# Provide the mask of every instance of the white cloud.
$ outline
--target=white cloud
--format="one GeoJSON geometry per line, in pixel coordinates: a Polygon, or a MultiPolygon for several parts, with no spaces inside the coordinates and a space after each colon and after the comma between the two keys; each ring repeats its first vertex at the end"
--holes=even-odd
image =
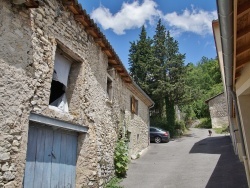
{"type": "Polygon", "coordinates": [[[147,23],[147,22],[152,23],[155,17],[160,17],[158,16],[162,13],[157,8],[157,4],[152,0],[144,0],[142,4],[138,4],[140,3],[137,1],[132,2],[134,3],[123,3],[120,11],[113,15],[108,8],[101,6],[93,11],[91,14],[91,17],[102,26],[104,30],[108,29],[112,29],[115,33],[121,35],[121,34],[125,34],[125,30],[136,28],[140,28],[143,25],[147,23]]]}
{"type": "Polygon", "coordinates": [[[163,18],[171,28],[170,30],[177,33],[175,34],[178,35],[184,32],[192,32],[197,34],[200,35],[212,34],[212,20],[217,19],[217,12],[215,11],[210,12],[202,10],[203,9],[196,9],[192,6],[191,10],[186,9],[181,13],[183,14],[178,14],[175,12],[170,13],[163,16],[163,18]]]}
{"type": "Polygon", "coordinates": [[[118,35],[125,34],[125,30],[139,28],[143,25],[149,24],[152,25],[160,18],[167,23],[167,29],[170,30],[172,36],[178,36],[185,32],[191,32],[199,35],[203,35],[212,34],[212,20],[217,19],[217,11],[206,11],[201,9],[195,8],[192,4],[190,9],[187,8],[179,14],[176,12],[168,13],[164,15],[161,10],[157,7],[157,3],[153,0],[145,0],[140,4],[138,0],[131,3],[124,2],[118,13],[112,14],[109,9],[101,5],[91,13],[91,18],[92,18],[101,25],[104,30],[111,29],[118,35]]]}

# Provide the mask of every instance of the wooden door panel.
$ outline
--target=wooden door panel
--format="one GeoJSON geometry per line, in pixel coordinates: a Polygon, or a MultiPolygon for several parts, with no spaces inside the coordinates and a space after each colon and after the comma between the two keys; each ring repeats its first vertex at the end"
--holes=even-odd
{"type": "Polygon", "coordinates": [[[25,185],[24,187],[30,188],[34,187],[33,185],[35,165],[36,152],[37,142],[37,132],[35,127],[31,126],[30,125],[28,136],[27,154],[26,161],[24,184],[25,185]]]}
{"type": "Polygon", "coordinates": [[[54,131],[51,127],[45,126],[39,126],[30,126],[29,131],[28,144],[25,173],[24,184],[24,188],[43,188],[53,187],[61,188],[59,187],[75,188],[75,181],[77,145],[77,134],[78,133],[55,129],[54,131]]]}
{"type": "Polygon", "coordinates": [[[60,163],[59,174],[60,172],[59,181],[59,185],[60,187],[64,187],[65,185],[65,178],[66,162],[66,155],[65,148],[67,148],[67,142],[66,138],[64,134],[61,135],[61,140],[60,155],[60,163]]]}
{"type": "Polygon", "coordinates": [[[52,157],[51,176],[51,187],[57,187],[59,188],[59,180],[58,182],[60,175],[60,161],[61,141],[61,133],[56,131],[54,131],[54,133],[53,148],[52,148],[54,155],[54,157],[52,157]]]}
{"type": "Polygon", "coordinates": [[[50,187],[51,175],[51,161],[53,156],[52,155],[53,134],[53,130],[51,129],[44,129],[44,145],[43,162],[43,168],[42,183],[42,187],[46,187],[48,188],[50,187]]]}
{"type": "Polygon", "coordinates": [[[39,128],[38,130],[37,128],[38,133],[37,138],[37,144],[36,155],[36,159],[34,171],[35,176],[34,177],[34,187],[40,188],[41,186],[42,188],[42,178],[43,174],[44,160],[44,150],[45,138],[45,134],[44,130],[39,128]]]}
{"type": "Polygon", "coordinates": [[[65,173],[65,187],[72,187],[72,185],[75,185],[75,175],[76,157],[76,150],[77,148],[75,147],[77,143],[77,137],[73,135],[68,134],[64,136],[66,136],[67,144],[67,148],[65,148],[65,153],[66,151],[69,155],[66,156],[66,165],[67,167],[65,173]]]}

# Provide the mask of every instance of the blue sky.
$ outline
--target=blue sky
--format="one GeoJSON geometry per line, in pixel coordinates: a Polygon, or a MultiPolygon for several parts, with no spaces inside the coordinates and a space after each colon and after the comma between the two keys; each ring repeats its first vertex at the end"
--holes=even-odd
{"type": "Polygon", "coordinates": [[[216,0],[113,0],[79,0],[82,6],[96,23],[104,34],[127,69],[129,68],[128,61],[130,42],[138,40],[142,25],[146,26],[147,33],[151,37],[155,34],[155,30],[157,22],[161,18],[162,22],[170,33],[179,43],[179,51],[186,54],[185,64],[190,62],[197,63],[204,56],[210,58],[216,57],[216,54],[214,40],[212,32],[212,20],[217,19],[216,0]]]}

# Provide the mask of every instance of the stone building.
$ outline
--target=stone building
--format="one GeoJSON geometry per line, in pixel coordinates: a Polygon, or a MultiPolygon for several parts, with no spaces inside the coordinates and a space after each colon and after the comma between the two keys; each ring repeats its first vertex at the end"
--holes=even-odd
{"type": "Polygon", "coordinates": [[[206,102],[209,106],[209,110],[212,123],[212,128],[219,128],[226,127],[229,125],[227,111],[227,105],[225,97],[224,92],[222,93],[217,95],[207,100],[206,102]]]}
{"type": "Polygon", "coordinates": [[[74,0],[46,0],[42,1],[24,0],[1,0],[0,5],[0,131],[0,187],[36,187],[40,185],[44,187],[101,187],[114,175],[113,152],[118,136],[123,135],[129,135],[129,149],[130,155],[136,155],[148,146],[149,108],[153,105],[153,101],[135,84],[105,37],[79,4],[74,0]]]}

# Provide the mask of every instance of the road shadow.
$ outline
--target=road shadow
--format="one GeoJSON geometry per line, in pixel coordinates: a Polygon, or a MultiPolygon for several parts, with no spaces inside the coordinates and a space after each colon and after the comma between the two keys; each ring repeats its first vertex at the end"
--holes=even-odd
{"type": "MultiPolygon", "coordinates": [[[[220,154],[220,157],[212,174],[206,186],[206,188],[242,188],[248,188],[246,176],[243,163],[240,162],[238,158],[239,157],[234,154],[232,143],[231,145],[231,140],[229,136],[219,136],[217,137],[209,137],[198,142],[194,144],[192,148],[189,153],[197,153],[216,154],[220,154]]],[[[209,166],[209,162],[208,160],[208,164],[209,166]]]]}

